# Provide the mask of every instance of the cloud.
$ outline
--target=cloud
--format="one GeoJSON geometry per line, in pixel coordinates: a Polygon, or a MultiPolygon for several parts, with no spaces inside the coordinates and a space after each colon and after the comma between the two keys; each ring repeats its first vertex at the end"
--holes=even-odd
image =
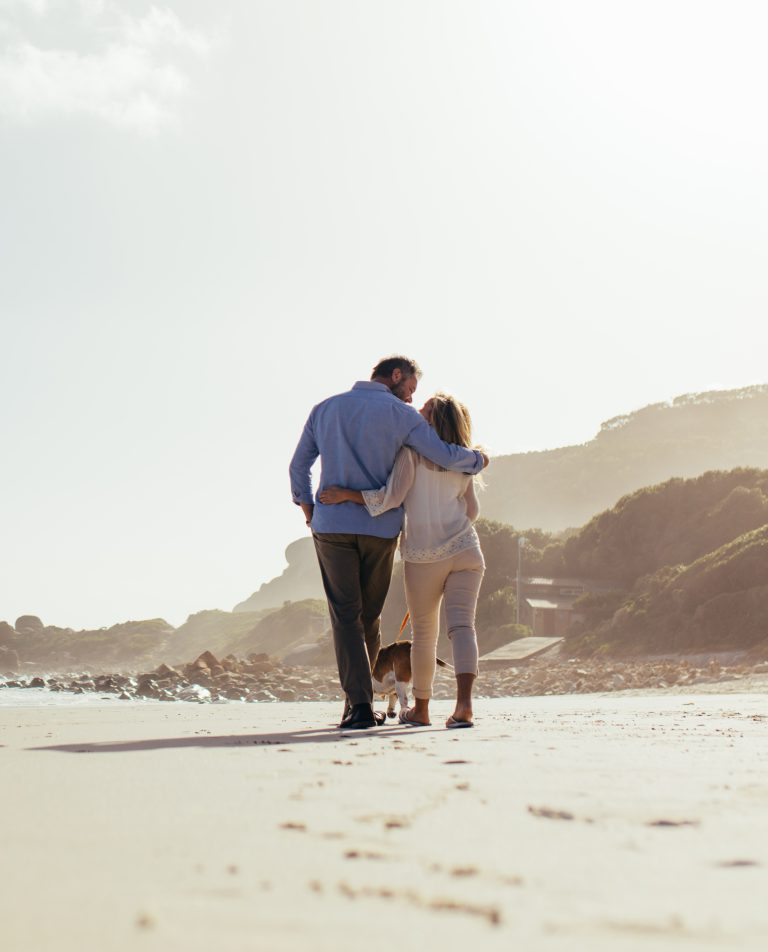
{"type": "Polygon", "coordinates": [[[174,12],[168,9],[152,7],[144,17],[139,19],[124,17],[123,23],[124,34],[127,41],[142,47],[155,47],[165,45],[189,50],[198,55],[204,57],[208,55],[211,45],[210,41],[201,31],[185,27],[174,12]]]}
{"type": "Polygon", "coordinates": [[[9,52],[0,63],[0,106],[7,115],[27,119],[46,114],[95,116],[120,126],[127,126],[152,131],[169,119],[169,103],[183,93],[187,85],[187,78],[174,66],[153,64],[144,49],[125,45],[115,45],[98,54],[80,54],[70,50],[45,50],[23,43],[9,52]]]}
{"type": "Polygon", "coordinates": [[[46,12],[48,5],[47,0],[0,0],[0,14],[5,10],[12,10],[19,7],[24,8],[36,15],[40,16],[46,12]]]}
{"type": "Polygon", "coordinates": [[[141,18],[125,15],[115,4],[99,0],[59,0],[74,15],[75,35],[66,45],[45,46],[28,38],[18,21],[3,14],[12,7],[25,7],[43,21],[48,9],[43,0],[0,0],[0,114],[9,119],[31,121],[47,116],[87,116],[120,127],[151,133],[173,120],[177,103],[190,87],[189,69],[197,62],[208,57],[213,43],[203,31],[187,27],[171,9],[151,6],[141,18]]]}

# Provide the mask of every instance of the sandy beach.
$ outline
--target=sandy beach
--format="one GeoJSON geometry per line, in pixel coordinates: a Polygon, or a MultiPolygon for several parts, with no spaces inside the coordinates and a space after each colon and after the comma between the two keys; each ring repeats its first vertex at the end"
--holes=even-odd
{"type": "Polygon", "coordinates": [[[765,949],[768,938],[768,713],[765,694],[618,694],[481,700],[474,730],[446,731],[441,725],[451,705],[437,701],[432,728],[415,730],[391,724],[371,732],[338,732],[338,703],[296,703],[199,705],[73,698],[40,706],[30,692],[6,692],[0,708],[2,947],[10,952],[98,950],[327,950],[404,947],[546,950],[765,949]]]}

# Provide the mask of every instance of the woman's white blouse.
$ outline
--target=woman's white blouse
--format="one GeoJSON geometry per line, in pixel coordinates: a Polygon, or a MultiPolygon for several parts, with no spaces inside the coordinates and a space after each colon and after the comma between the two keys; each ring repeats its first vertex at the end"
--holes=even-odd
{"type": "Polygon", "coordinates": [[[405,526],[399,542],[402,560],[413,562],[430,562],[442,560],[468,548],[479,547],[479,540],[473,523],[480,512],[472,476],[440,469],[408,447],[403,447],[399,452],[386,485],[379,489],[362,491],[367,510],[373,517],[403,504],[405,512],[405,526]]]}

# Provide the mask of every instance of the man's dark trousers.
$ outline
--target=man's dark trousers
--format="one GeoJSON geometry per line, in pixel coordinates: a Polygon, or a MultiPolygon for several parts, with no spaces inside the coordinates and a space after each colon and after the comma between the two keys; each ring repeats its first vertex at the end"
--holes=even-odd
{"type": "Polygon", "coordinates": [[[391,579],[397,537],[388,539],[359,534],[315,533],[313,537],[329,608],[340,682],[350,704],[373,703],[371,669],[380,648],[380,617],[391,579]]]}

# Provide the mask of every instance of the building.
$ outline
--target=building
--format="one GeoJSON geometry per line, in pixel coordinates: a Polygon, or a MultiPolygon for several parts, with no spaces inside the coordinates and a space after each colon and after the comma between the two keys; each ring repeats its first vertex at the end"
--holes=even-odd
{"type": "Polygon", "coordinates": [[[571,578],[551,578],[534,577],[522,579],[521,589],[521,622],[531,627],[534,636],[549,637],[561,637],[566,635],[575,621],[580,620],[582,616],[574,609],[575,602],[585,593],[600,593],[614,590],[616,586],[606,582],[571,578]]]}

